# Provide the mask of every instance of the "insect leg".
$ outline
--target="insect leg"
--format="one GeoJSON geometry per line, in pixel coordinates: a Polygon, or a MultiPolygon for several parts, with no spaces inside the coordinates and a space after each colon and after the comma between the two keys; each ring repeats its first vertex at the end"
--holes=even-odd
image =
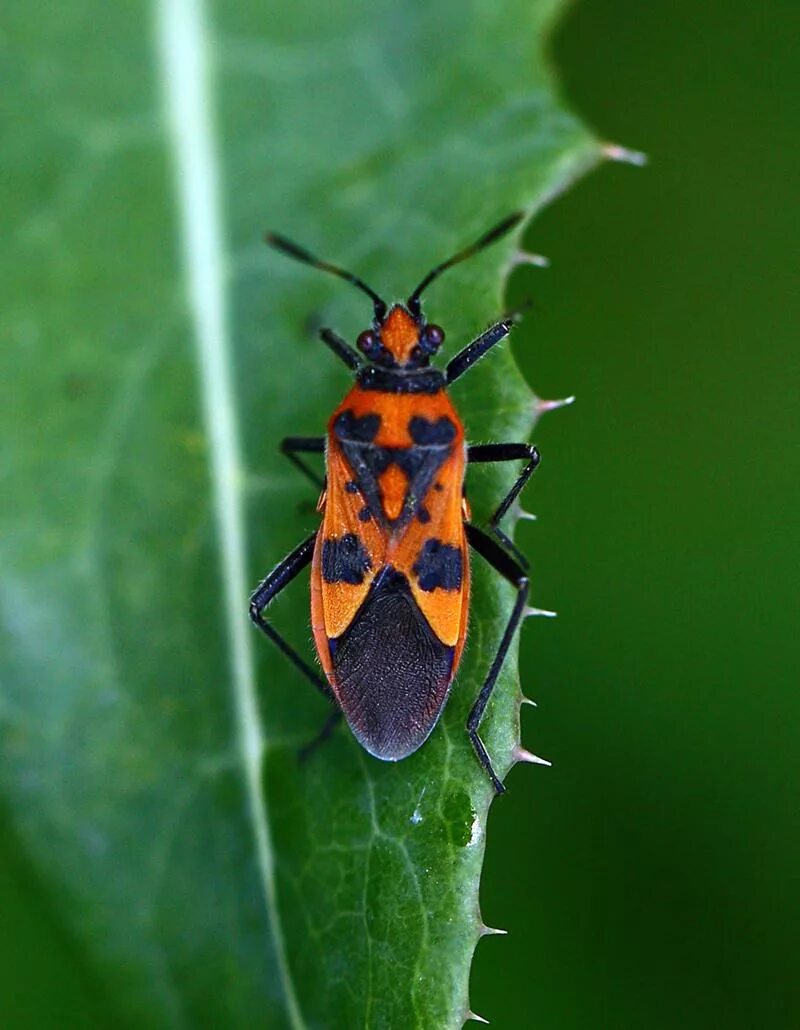
{"type": "Polygon", "coordinates": [[[282,453],[298,468],[321,490],[324,486],[323,479],[297,456],[297,453],[324,453],[325,441],[323,437],[286,437],[281,441],[280,448],[282,453]]]}
{"type": "Polygon", "coordinates": [[[529,585],[525,570],[490,537],[475,526],[466,524],[467,541],[489,564],[517,589],[517,597],[514,607],[482,688],[472,708],[466,724],[467,732],[478,759],[490,778],[497,793],[503,793],[505,788],[495,773],[485,747],[478,734],[480,722],[526,605],[529,585]]]}
{"type": "Polygon", "coordinates": [[[540,462],[540,455],[535,445],[524,443],[498,443],[482,445],[469,445],[468,450],[468,463],[499,462],[527,459],[526,465],[507,494],[503,499],[489,521],[489,529],[505,547],[509,549],[523,568],[528,568],[527,560],[517,548],[507,534],[499,527],[499,523],[503,518],[520,493],[540,462]]]}
{"type": "Polygon", "coordinates": [[[318,733],[315,737],[300,749],[299,756],[301,762],[306,761],[315,750],[328,740],[332,732],[343,718],[342,710],[337,708],[334,712],[331,713],[318,733]]]}
{"type": "Polygon", "coordinates": [[[326,344],[350,369],[355,370],[359,368],[363,364],[363,360],[359,353],[334,331],[328,328],[322,328],[320,331],[320,337],[326,344]]]}
{"type": "Polygon", "coordinates": [[[263,632],[328,700],[334,702],[333,694],[326,680],[311,668],[307,663],[274,627],[263,618],[262,612],[270,603],[312,560],[316,536],[316,532],[311,535],[277,565],[262,581],[251,596],[249,611],[251,619],[263,632]]]}
{"type": "Polygon", "coordinates": [[[497,322],[488,328],[454,357],[447,365],[445,373],[447,383],[451,384],[463,374],[492,348],[503,340],[509,333],[514,324],[513,316],[497,322]]]}

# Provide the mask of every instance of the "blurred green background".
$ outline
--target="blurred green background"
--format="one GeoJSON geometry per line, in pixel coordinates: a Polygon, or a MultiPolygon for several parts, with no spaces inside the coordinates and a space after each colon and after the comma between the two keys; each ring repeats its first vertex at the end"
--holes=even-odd
{"type": "Polygon", "coordinates": [[[797,186],[799,77],[797,4],[688,3],[611,0],[577,4],[556,35],[553,50],[568,100],[603,137],[645,149],[652,160],[647,170],[605,167],[549,209],[530,232],[530,245],[553,258],[553,268],[535,278],[536,311],[515,341],[518,360],[541,396],[578,395],[573,409],[545,418],[537,433],[544,459],[529,501],[541,518],[519,534],[535,563],[536,600],[562,613],[555,622],[523,630],[522,682],[541,707],[526,712],[523,740],[555,762],[552,771],[515,770],[510,798],[492,810],[483,909],[513,936],[482,943],[473,978],[475,1007],[501,1026],[596,1027],[796,1027],[800,1024],[798,747],[800,664],[797,624],[800,421],[797,186]]]}
{"type": "MultiPolygon", "coordinates": [[[[597,0],[576,4],[562,23],[551,46],[566,97],[603,137],[648,151],[652,163],[645,171],[608,165],[563,197],[537,221],[529,235],[530,247],[551,257],[552,269],[515,278],[511,296],[533,293],[536,305],[514,342],[518,360],[540,396],[578,395],[572,410],[545,418],[536,435],[545,459],[527,502],[541,521],[520,528],[521,542],[535,563],[535,603],[560,610],[560,620],[525,626],[522,649],[522,682],[541,707],[525,711],[524,742],[555,762],[551,771],[522,767],[511,773],[509,795],[492,809],[482,900],[486,919],[512,933],[480,944],[473,973],[473,1006],[499,1027],[797,1027],[800,1023],[798,977],[798,691],[797,572],[800,310],[797,303],[798,17],[797,4],[597,0]]],[[[105,1001],[0,817],[0,1021],[3,1027],[109,1025],[105,1001]]]]}

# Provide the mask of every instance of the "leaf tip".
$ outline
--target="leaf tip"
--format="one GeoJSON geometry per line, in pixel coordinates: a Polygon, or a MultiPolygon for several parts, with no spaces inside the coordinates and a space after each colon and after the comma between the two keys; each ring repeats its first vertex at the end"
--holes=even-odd
{"type": "Polygon", "coordinates": [[[523,618],[536,617],[556,618],[558,613],[554,611],[530,606],[527,606],[523,611],[523,618]]]}
{"type": "Polygon", "coordinates": [[[535,413],[538,415],[544,414],[573,404],[576,399],[575,395],[571,395],[563,398],[546,400],[540,399],[536,400],[534,406],[535,413]]]}
{"type": "Polygon", "coordinates": [[[481,922],[479,932],[481,937],[499,935],[507,935],[508,931],[504,929],[491,927],[481,922]]]}
{"type": "Polygon", "coordinates": [[[512,269],[521,266],[533,266],[541,268],[548,268],[550,265],[550,260],[545,256],[540,254],[518,249],[512,254],[510,263],[512,269]]]}
{"type": "Polygon", "coordinates": [[[512,758],[515,763],[524,762],[524,763],[540,765],[548,767],[552,766],[551,762],[528,751],[524,748],[518,745],[512,750],[512,758]]]}
{"type": "Polygon", "coordinates": [[[644,152],[633,150],[614,143],[604,143],[601,147],[601,153],[604,158],[614,162],[628,164],[638,167],[644,167],[648,162],[648,157],[644,152]]]}

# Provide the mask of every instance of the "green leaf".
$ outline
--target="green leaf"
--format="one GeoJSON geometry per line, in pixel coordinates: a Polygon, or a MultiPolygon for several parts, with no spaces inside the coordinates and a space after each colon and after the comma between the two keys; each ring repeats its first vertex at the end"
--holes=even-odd
{"type": "MultiPolygon", "coordinates": [[[[3,622],[0,783],[18,837],[120,1018],[148,1027],[458,1027],[467,1014],[469,962],[481,931],[478,890],[491,790],[462,728],[509,613],[512,591],[477,563],[467,655],[442,723],[421,751],[396,766],[373,760],[343,731],[301,767],[295,753],[327,716],[326,705],[247,620],[247,594],[260,576],[318,524],[310,487],[276,452],[284,434],[319,434],[349,378],[312,332],[320,321],[351,337],[369,320],[369,306],[356,291],[263,249],[260,231],[273,226],[357,272],[389,296],[403,296],[429,267],[521,205],[532,212],[598,159],[599,147],[555,102],[541,50],[555,2],[326,4],[306,0],[276,8],[246,0],[211,8],[194,0],[159,0],[155,7],[84,0],[39,11],[18,1],[7,14],[4,102],[16,116],[3,208],[2,380],[10,389],[2,409],[3,468],[0,601],[3,622]]],[[[526,439],[534,422],[535,402],[506,349],[485,361],[453,391],[473,441],[526,439]]],[[[448,331],[448,356],[503,310],[503,279],[516,241],[507,239],[430,288],[426,310],[448,331]]],[[[501,774],[509,770],[518,733],[518,687],[511,658],[485,718],[484,738],[501,774]]],[[[275,603],[270,615],[297,645],[311,653],[306,582],[275,603]]],[[[486,517],[515,471],[494,469],[469,478],[476,518],[486,517]]]]}

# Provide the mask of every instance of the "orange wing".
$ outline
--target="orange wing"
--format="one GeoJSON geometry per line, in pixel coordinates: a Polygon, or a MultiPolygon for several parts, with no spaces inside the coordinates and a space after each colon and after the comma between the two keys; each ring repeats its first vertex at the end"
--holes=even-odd
{"type": "Polygon", "coordinates": [[[329,438],[327,456],[327,488],[325,493],[323,522],[318,533],[312,564],[311,589],[312,627],[316,648],[326,674],[331,677],[330,640],[337,638],[347,629],[367,595],[375,577],[385,563],[386,541],[384,532],[371,520],[365,521],[360,516],[364,503],[360,493],[352,491],[353,474],[337,443],[329,438]]]}
{"type": "Polygon", "coordinates": [[[391,540],[386,553],[386,561],[405,574],[409,581],[414,599],[438,638],[444,643],[455,648],[453,674],[457,666],[463,649],[467,624],[470,590],[470,566],[464,526],[465,503],[462,494],[465,460],[463,448],[456,447],[435,478],[441,489],[434,484],[421,501],[421,510],[428,514],[424,522],[415,517],[399,535],[391,540]]]}
{"type": "Polygon", "coordinates": [[[470,574],[464,523],[466,507],[462,491],[466,457],[461,423],[446,394],[392,394],[353,388],[330,419],[327,441],[327,493],[320,501],[324,514],[314,553],[311,588],[312,626],[317,650],[326,675],[355,735],[369,752],[386,760],[396,760],[417,749],[434,727],[444,705],[463,650],[468,618],[470,574]]]}
{"type": "MultiPolygon", "coordinates": [[[[416,514],[400,528],[374,516],[351,477],[354,473],[335,440],[328,439],[328,493],[324,500],[324,518],[316,543],[312,573],[312,622],[317,651],[334,693],[356,738],[367,751],[383,760],[397,761],[418,749],[434,728],[444,706],[463,650],[469,602],[469,569],[463,521],[462,481],[465,458],[463,446],[457,446],[441,466],[425,497],[416,499],[416,514]]],[[[393,497],[384,495],[384,516],[393,508],[393,497]]]]}

